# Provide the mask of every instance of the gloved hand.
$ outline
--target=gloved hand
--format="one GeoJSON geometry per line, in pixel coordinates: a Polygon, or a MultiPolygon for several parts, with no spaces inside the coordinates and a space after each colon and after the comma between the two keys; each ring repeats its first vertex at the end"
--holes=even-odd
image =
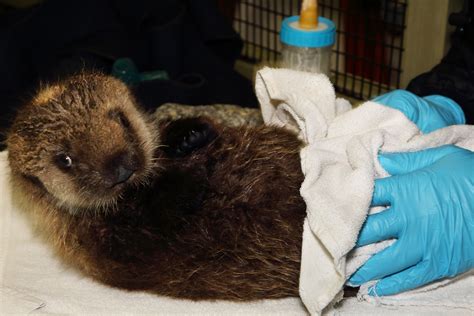
{"type": "Polygon", "coordinates": [[[373,206],[391,206],[387,210],[368,217],[360,233],[357,247],[392,238],[397,239],[392,245],[371,257],[349,280],[350,285],[359,285],[370,280],[381,279],[368,294],[375,295],[390,295],[415,288],[445,277],[452,277],[474,268],[474,152],[449,145],[410,153],[392,153],[378,155],[382,166],[393,176],[376,180],[372,202],[373,206]]]}
{"type": "Polygon", "coordinates": [[[424,97],[420,97],[406,90],[396,90],[377,97],[373,101],[401,111],[404,115],[417,125],[418,128],[424,133],[429,133],[437,129],[452,125],[461,124],[465,124],[465,116],[460,106],[454,101],[446,97],[438,95],[433,95],[424,97]]]}

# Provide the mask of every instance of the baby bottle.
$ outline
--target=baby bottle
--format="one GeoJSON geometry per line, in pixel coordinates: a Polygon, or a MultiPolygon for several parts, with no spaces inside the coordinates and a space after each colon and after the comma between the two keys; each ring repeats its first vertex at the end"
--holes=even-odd
{"type": "Polygon", "coordinates": [[[303,1],[302,8],[300,16],[294,16],[284,19],[281,26],[280,39],[282,46],[280,66],[286,68],[329,75],[330,71],[331,50],[335,40],[335,25],[331,20],[321,17],[317,17],[317,1],[303,1]]]}

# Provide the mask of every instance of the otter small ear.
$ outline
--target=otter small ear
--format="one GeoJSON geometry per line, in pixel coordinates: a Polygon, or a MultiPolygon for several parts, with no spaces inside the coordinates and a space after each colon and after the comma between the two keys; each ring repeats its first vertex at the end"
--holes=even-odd
{"type": "Polygon", "coordinates": [[[59,95],[63,92],[64,87],[57,85],[44,85],[46,86],[41,86],[40,90],[34,99],[35,103],[39,104],[46,103],[53,99],[59,95]]]}

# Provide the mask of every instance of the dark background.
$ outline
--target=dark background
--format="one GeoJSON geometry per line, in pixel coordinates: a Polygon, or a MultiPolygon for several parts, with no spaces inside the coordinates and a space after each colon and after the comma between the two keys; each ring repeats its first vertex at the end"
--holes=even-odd
{"type": "Polygon", "coordinates": [[[242,41],[232,27],[229,6],[214,0],[161,0],[157,1],[139,0],[48,0],[24,9],[14,9],[4,5],[0,20],[0,131],[5,130],[19,105],[27,101],[37,88],[39,83],[58,79],[85,69],[96,69],[110,74],[114,61],[120,58],[131,58],[140,72],[163,70],[169,75],[169,80],[153,80],[140,83],[133,88],[142,106],[150,111],[166,102],[193,104],[230,103],[247,107],[256,107],[257,103],[251,83],[233,70],[234,61],[240,56],[242,41]]]}

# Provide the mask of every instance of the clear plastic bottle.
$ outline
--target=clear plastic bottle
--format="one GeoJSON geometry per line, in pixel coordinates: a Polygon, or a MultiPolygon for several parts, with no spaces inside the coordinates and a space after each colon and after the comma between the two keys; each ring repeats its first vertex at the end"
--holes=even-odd
{"type": "Polygon", "coordinates": [[[331,53],[332,47],[335,41],[335,25],[331,20],[321,17],[318,18],[318,26],[313,29],[304,29],[299,27],[299,16],[293,16],[283,20],[280,35],[280,39],[282,43],[282,47],[280,67],[303,71],[326,74],[328,77],[330,74],[330,69],[331,53]]]}

